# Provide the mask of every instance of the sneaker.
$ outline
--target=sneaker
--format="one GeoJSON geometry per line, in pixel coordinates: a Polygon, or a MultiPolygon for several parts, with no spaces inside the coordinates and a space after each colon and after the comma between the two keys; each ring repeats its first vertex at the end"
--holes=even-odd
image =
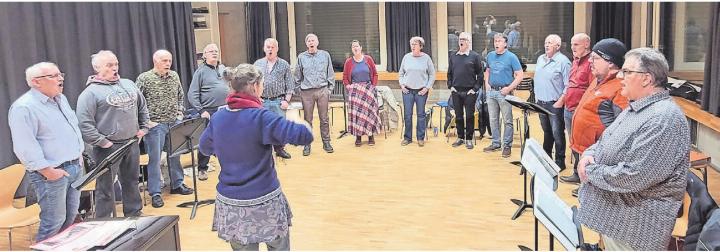
{"type": "Polygon", "coordinates": [[[311,152],[311,146],[309,145],[305,145],[303,151],[303,156],[309,156],[311,152]]]}
{"type": "Polygon", "coordinates": [[[571,195],[572,193],[572,196],[577,198],[578,196],[578,194],[579,188],[575,188],[577,189],[573,189],[571,195]]]}
{"type": "Polygon", "coordinates": [[[170,194],[176,194],[187,195],[192,194],[194,190],[191,188],[190,188],[184,184],[182,184],[177,188],[171,189],[170,194]]]}
{"type": "Polygon", "coordinates": [[[466,148],[469,149],[473,149],[474,147],[473,141],[469,140],[470,141],[466,141],[466,148]]]}
{"type": "Polygon", "coordinates": [[[374,146],[375,144],[374,136],[369,136],[368,145],[370,146],[374,146]]]}
{"type": "Polygon", "coordinates": [[[499,146],[493,145],[491,144],[490,146],[483,148],[483,151],[486,152],[494,152],[499,150],[502,148],[499,146]]]}
{"type": "Polygon", "coordinates": [[[163,207],[164,205],[164,203],[162,199],[161,195],[154,195],[153,197],[152,195],[151,201],[152,207],[157,208],[163,207]]]}
{"type": "Polygon", "coordinates": [[[291,155],[283,148],[279,148],[281,149],[276,150],[276,156],[286,159],[290,159],[291,157],[291,155]]]}
{"type": "Polygon", "coordinates": [[[511,148],[507,147],[503,148],[501,156],[504,158],[507,158],[511,156],[511,148]]]}
{"type": "Polygon", "coordinates": [[[450,146],[454,147],[458,147],[464,144],[466,142],[462,139],[458,139],[450,146]]]}
{"type": "Polygon", "coordinates": [[[361,137],[359,136],[356,137],[355,145],[356,147],[360,147],[362,144],[361,137]]]}
{"type": "Polygon", "coordinates": [[[203,170],[202,170],[198,171],[198,173],[197,178],[202,181],[204,181],[208,179],[208,176],[207,171],[203,170]]]}
{"type": "Polygon", "coordinates": [[[578,184],[580,183],[580,179],[577,173],[573,173],[572,175],[568,176],[561,176],[560,179],[561,182],[572,184],[578,184]]]}
{"type": "Polygon", "coordinates": [[[323,149],[328,153],[333,153],[334,151],[333,147],[332,146],[330,143],[330,141],[324,141],[323,144],[323,149]]]}
{"type": "Polygon", "coordinates": [[[405,146],[411,143],[413,141],[405,139],[401,142],[401,146],[405,146]]]}
{"type": "Polygon", "coordinates": [[[424,147],[425,143],[425,141],[423,140],[418,140],[418,146],[420,147],[424,147]]]}

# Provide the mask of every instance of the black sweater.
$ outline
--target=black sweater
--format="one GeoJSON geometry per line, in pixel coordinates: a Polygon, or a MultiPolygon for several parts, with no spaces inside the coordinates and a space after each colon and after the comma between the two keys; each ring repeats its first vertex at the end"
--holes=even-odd
{"type": "Polygon", "coordinates": [[[447,74],[447,83],[449,89],[454,87],[458,90],[468,90],[471,88],[477,92],[482,87],[484,80],[484,70],[481,57],[478,53],[470,50],[468,55],[458,55],[456,51],[452,51],[449,56],[449,66],[447,74]]]}

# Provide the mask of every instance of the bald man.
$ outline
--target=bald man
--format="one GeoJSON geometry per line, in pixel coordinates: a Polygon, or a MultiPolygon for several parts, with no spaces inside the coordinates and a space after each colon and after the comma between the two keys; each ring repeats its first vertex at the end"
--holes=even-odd
{"type": "MultiPolygon", "coordinates": [[[[183,116],[184,106],[183,102],[184,92],[178,74],[171,69],[173,59],[171,53],[166,50],[157,50],[153,56],[153,69],[143,73],[138,76],[136,83],[146,100],[150,119],[150,129],[144,140],[145,149],[148,155],[149,160],[147,168],[148,172],[148,190],[151,197],[151,203],[153,207],[158,208],[164,205],[161,194],[161,173],[160,168],[161,152],[165,150],[166,140],[170,128],[183,116]]],[[[170,193],[186,195],[194,192],[183,183],[183,173],[179,157],[168,158],[169,171],[171,188],[170,193]]]]}

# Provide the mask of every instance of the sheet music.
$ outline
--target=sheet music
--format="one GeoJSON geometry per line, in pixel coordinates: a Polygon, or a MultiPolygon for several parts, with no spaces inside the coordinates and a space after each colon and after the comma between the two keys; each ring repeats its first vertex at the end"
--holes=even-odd
{"type": "Polygon", "coordinates": [[[554,192],[542,183],[536,183],[534,189],[534,205],[533,212],[535,216],[562,245],[567,250],[575,251],[579,242],[579,236],[576,224],[573,221],[573,213],[571,208],[554,192]]]}
{"type": "Polygon", "coordinates": [[[120,221],[98,221],[84,222],[72,225],[62,232],[30,247],[31,249],[40,250],[67,251],[85,251],[95,247],[104,247],[128,230],[135,224],[135,220],[122,220],[120,221]]]}
{"type": "Polygon", "coordinates": [[[525,147],[521,161],[523,167],[535,175],[535,181],[540,181],[550,188],[555,189],[557,188],[557,177],[559,173],[559,168],[549,156],[544,151],[539,143],[534,138],[528,138],[525,143],[525,147]]]}

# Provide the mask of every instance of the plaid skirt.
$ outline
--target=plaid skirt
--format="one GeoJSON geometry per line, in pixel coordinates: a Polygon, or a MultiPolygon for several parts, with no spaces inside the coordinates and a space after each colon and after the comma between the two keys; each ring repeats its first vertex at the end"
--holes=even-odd
{"type": "Polygon", "coordinates": [[[246,245],[252,243],[266,243],[275,240],[279,237],[288,237],[291,224],[292,213],[287,200],[283,192],[279,188],[274,191],[257,199],[247,200],[237,200],[228,198],[223,196],[218,193],[216,197],[215,210],[213,221],[212,230],[218,232],[218,237],[228,242],[236,242],[246,245]]]}
{"type": "Polygon", "coordinates": [[[376,135],[380,132],[381,122],[378,112],[378,103],[375,96],[376,90],[374,86],[369,82],[366,83],[353,83],[347,86],[349,97],[348,101],[350,110],[349,115],[349,119],[348,132],[355,136],[372,135],[376,135]]]}

